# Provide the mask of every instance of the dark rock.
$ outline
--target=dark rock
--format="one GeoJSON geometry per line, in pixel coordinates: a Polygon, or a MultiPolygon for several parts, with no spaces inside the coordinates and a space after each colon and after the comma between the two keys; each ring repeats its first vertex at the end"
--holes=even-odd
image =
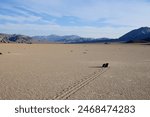
{"type": "Polygon", "coordinates": [[[104,63],[102,66],[102,68],[107,68],[109,64],[110,63],[104,63]]]}

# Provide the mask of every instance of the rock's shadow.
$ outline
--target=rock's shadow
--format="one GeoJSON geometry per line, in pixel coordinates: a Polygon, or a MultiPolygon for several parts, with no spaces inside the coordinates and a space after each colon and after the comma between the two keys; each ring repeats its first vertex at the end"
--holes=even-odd
{"type": "Polygon", "coordinates": [[[89,68],[104,68],[101,66],[89,66],[89,68]]]}

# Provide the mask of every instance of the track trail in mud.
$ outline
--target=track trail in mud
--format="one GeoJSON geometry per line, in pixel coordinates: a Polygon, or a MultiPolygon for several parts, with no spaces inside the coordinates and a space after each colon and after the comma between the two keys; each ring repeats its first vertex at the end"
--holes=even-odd
{"type": "Polygon", "coordinates": [[[67,99],[73,94],[79,90],[83,87],[85,86],[91,82],[95,79],[97,78],[107,71],[109,68],[101,68],[99,69],[93,73],[83,78],[79,81],[78,81],[64,89],[54,97],[53,96],[53,100],[63,100],[67,99]]]}

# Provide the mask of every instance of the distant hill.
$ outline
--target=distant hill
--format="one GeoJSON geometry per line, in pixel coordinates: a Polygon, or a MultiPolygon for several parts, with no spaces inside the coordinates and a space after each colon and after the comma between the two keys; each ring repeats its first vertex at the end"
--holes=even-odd
{"type": "Polygon", "coordinates": [[[54,35],[42,36],[33,36],[32,38],[35,40],[43,41],[50,42],[62,42],[66,39],[71,40],[76,39],[81,37],[74,35],[61,36],[57,35],[52,34],[54,35]]]}
{"type": "MultiPolygon", "coordinates": [[[[81,37],[77,35],[68,35],[62,36],[54,35],[51,35],[47,36],[35,36],[31,37],[35,40],[38,40],[39,42],[43,42],[41,41],[46,42],[53,42],[68,43],[89,43],[104,42],[109,42],[110,41],[111,43],[111,39],[107,38],[89,38],[81,37]]],[[[114,41],[113,38],[112,41],[114,41]]]]}
{"type": "Polygon", "coordinates": [[[138,29],[136,29],[131,31],[119,38],[119,41],[123,42],[132,43],[137,43],[150,42],[150,28],[148,27],[142,27],[138,29]]]}
{"type": "Polygon", "coordinates": [[[3,43],[24,43],[31,44],[32,42],[32,38],[28,36],[22,35],[10,34],[6,34],[0,33],[0,42],[3,43]]]}

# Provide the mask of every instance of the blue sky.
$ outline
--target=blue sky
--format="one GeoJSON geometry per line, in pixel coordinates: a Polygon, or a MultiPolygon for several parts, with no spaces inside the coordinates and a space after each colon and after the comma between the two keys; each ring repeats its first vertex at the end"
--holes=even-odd
{"type": "Polygon", "coordinates": [[[133,29],[145,26],[150,26],[150,0],[0,0],[0,33],[12,33],[30,35],[48,35],[53,34],[64,35],[68,35],[73,34],[85,37],[107,37],[116,38],[133,29]]]}

